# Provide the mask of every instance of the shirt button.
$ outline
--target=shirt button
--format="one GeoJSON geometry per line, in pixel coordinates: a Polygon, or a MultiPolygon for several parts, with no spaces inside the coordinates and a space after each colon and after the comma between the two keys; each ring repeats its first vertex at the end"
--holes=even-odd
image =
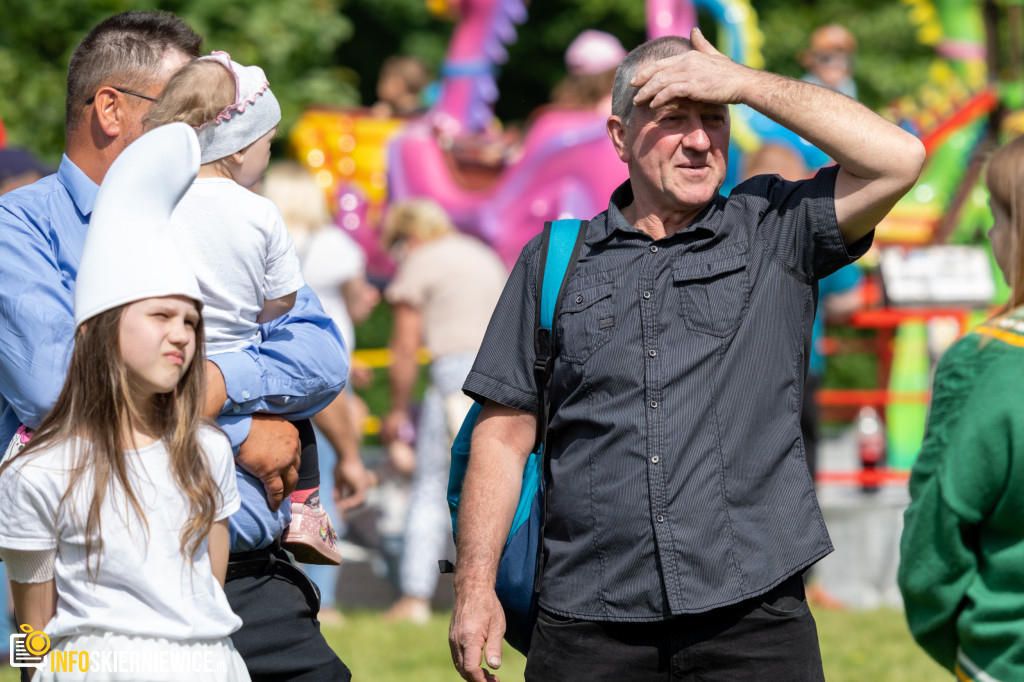
{"type": "Polygon", "coordinates": [[[651,292],[649,291],[644,291],[642,295],[644,299],[650,299],[651,297],[651,292]]]}
{"type": "Polygon", "coordinates": [[[659,514],[656,517],[657,522],[660,523],[664,522],[664,516],[659,514]]]}
{"type": "Polygon", "coordinates": [[[232,408],[232,412],[235,413],[240,413],[241,411],[241,407],[237,405],[236,405],[232,408]]]}
{"type": "Polygon", "coordinates": [[[575,300],[576,303],[579,304],[583,302],[583,298],[582,295],[578,295],[575,300]]]}
{"type": "Polygon", "coordinates": [[[250,393],[247,391],[243,391],[242,394],[243,399],[248,400],[250,397],[250,393]]]}
{"type": "Polygon", "coordinates": [[[657,351],[652,349],[648,351],[648,355],[653,358],[657,356],[657,351]]]}
{"type": "Polygon", "coordinates": [[[656,455],[651,458],[651,462],[655,464],[656,464],[660,461],[660,457],[656,455]]]}
{"type": "Polygon", "coordinates": [[[651,400],[649,404],[649,405],[652,409],[656,409],[658,406],[658,402],[653,400],[651,400]]]}
{"type": "Polygon", "coordinates": [[[654,245],[649,246],[651,254],[652,253],[657,253],[659,249],[658,250],[658,246],[654,245]]]}

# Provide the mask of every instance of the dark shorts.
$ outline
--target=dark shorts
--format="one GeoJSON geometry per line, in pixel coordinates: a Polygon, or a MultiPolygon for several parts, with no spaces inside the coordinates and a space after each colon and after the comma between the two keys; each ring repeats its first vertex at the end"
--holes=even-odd
{"type": "Polygon", "coordinates": [[[816,627],[804,595],[802,578],[797,574],[764,595],[730,606],[700,614],[682,616],[651,623],[619,623],[586,621],[562,617],[541,611],[534,632],[526,668],[526,679],[530,681],[649,682],[657,681],[746,682],[795,682],[824,680],[816,627]]]}
{"type": "Polygon", "coordinates": [[[283,550],[277,548],[231,556],[225,590],[230,606],[243,622],[243,627],[232,635],[233,644],[244,660],[254,682],[315,681],[327,680],[345,682],[351,679],[351,673],[323,638],[317,616],[320,605],[319,593],[314,585],[298,567],[291,563],[283,550]]]}

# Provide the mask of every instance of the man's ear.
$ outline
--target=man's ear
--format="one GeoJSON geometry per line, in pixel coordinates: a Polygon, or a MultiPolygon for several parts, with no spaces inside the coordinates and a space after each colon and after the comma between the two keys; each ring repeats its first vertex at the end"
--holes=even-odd
{"type": "Polygon", "coordinates": [[[117,97],[119,93],[112,87],[104,86],[97,90],[92,106],[95,117],[102,131],[109,137],[117,137],[121,132],[126,112],[123,107],[124,98],[117,97]]]}
{"type": "Polygon", "coordinates": [[[606,124],[607,133],[621,161],[625,163],[629,163],[631,159],[629,147],[627,140],[627,132],[626,127],[621,118],[616,115],[610,115],[606,124]]]}

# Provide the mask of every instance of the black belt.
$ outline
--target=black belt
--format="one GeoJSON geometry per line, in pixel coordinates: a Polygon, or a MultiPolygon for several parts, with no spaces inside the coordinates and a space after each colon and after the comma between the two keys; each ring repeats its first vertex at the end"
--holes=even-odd
{"type": "Polygon", "coordinates": [[[228,579],[263,573],[271,569],[276,561],[285,561],[284,557],[277,557],[281,550],[280,539],[275,539],[272,544],[260,549],[244,552],[234,552],[229,554],[226,578],[228,579]]]}
{"type": "Polygon", "coordinates": [[[245,552],[230,553],[226,576],[226,582],[241,578],[253,576],[264,576],[281,578],[297,586],[302,592],[314,617],[320,610],[320,590],[299,567],[293,564],[292,556],[281,547],[279,537],[270,545],[261,549],[245,552]]]}

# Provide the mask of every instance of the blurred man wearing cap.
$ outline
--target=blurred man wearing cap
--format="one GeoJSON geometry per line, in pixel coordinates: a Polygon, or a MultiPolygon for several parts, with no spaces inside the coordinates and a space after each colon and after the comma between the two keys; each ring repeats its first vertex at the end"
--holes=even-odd
{"type": "Polygon", "coordinates": [[[830,24],[817,28],[811,35],[808,49],[801,53],[800,61],[806,70],[802,80],[833,89],[852,98],[857,99],[857,88],[852,76],[854,58],[857,51],[857,41],[850,31],[838,24],[830,24]]]}
{"type": "MultiPolygon", "coordinates": [[[[68,71],[66,122],[67,149],[56,174],[0,197],[0,443],[26,437],[52,406],[64,381],[73,335],[73,287],[98,186],[116,157],[143,131],[143,119],[173,73],[198,56],[202,38],[180,19],[166,12],[127,12],[107,19],[85,36],[72,55],[68,71]]],[[[325,643],[315,617],[319,607],[316,591],[298,568],[279,560],[279,541],[289,516],[279,508],[296,483],[299,442],[295,426],[272,413],[288,413],[289,418],[308,417],[331,402],[344,384],[347,361],[340,335],[308,288],[302,288],[292,312],[260,328],[264,342],[243,352],[228,354],[208,362],[207,415],[217,419],[237,451],[236,464],[255,478],[238,478],[243,509],[231,517],[232,557],[225,590],[244,627],[233,637],[254,679],[348,679],[348,670],[325,643]],[[256,575],[249,569],[253,560],[261,561],[267,575],[256,575]]]]}

